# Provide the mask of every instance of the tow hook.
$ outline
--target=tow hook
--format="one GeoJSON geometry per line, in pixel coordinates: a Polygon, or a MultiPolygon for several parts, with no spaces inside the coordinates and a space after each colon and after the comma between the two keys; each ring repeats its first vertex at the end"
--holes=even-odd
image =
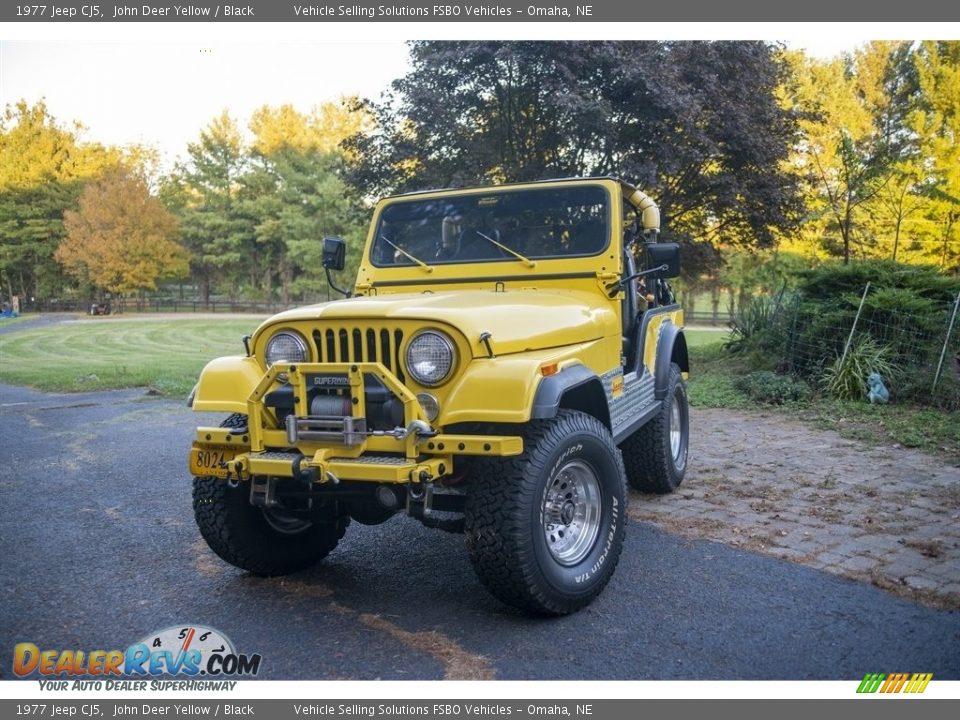
{"type": "Polygon", "coordinates": [[[429,424],[421,420],[414,420],[405,428],[397,427],[392,430],[375,430],[366,433],[367,435],[377,437],[391,437],[399,441],[404,441],[411,435],[415,435],[418,437],[435,437],[438,433],[429,424]]]}
{"type": "Polygon", "coordinates": [[[429,424],[422,420],[414,420],[403,430],[397,433],[397,439],[402,441],[407,439],[410,435],[414,435],[418,437],[430,437],[437,434],[429,424]]]}

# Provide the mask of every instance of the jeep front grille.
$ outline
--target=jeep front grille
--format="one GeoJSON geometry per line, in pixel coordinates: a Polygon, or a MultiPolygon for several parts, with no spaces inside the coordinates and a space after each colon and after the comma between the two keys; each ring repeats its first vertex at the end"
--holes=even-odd
{"type": "Polygon", "coordinates": [[[400,329],[382,328],[333,327],[314,330],[313,337],[320,362],[380,362],[403,383],[404,379],[400,361],[400,349],[404,335],[400,329]]]}

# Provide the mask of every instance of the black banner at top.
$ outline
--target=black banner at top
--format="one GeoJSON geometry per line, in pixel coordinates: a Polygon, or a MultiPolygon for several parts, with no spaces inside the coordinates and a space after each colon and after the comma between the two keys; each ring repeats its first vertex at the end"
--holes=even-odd
{"type": "MultiPolygon", "coordinates": [[[[515,0],[460,2],[452,0],[354,0],[345,2],[316,0],[242,0],[232,3],[191,0],[135,2],[91,2],[87,0],[41,0],[37,3],[4,3],[0,10],[0,22],[515,22],[813,22],[950,22],[960,20],[960,3],[937,0],[914,0],[909,3],[879,0],[866,3],[849,0],[808,0],[802,3],[779,3],[768,0],[676,0],[672,2],[652,2],[648,0],[515,0]]],[[[945,37],[956,37],[960,28],[944,27],[945,37]]]]}

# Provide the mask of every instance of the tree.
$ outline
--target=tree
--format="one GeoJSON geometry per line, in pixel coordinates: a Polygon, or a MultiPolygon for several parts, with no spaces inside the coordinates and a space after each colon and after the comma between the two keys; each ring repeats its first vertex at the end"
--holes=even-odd
{"type": "Polygon", "coordinates": [[[808,175],[805,196],[807,211],[802,230],[798,235],[808,252],[817,244],[829,254],[842,256],[847,263],[854,256],[925,262],[923,246],[928,240],[935,151],[923,146],[925,94],[917,64],[917,46],[908,42],[873,41],[847,56],[828,61],[816,60],[795,52],[786,57],[795,70],[786,98],[801,116],[802,138],[791,160],[808,175]]]}
{"type": "Polygon", "coordinates": [[[247,157],[238,126],[225,110],[201,132],[199,141],[188,146],[188,162],[177,167],[165,181],[160,195],[176,214],[180,222],[180,242],[190,253],[191,271],[200,288],[203,303],[209,302],[213,284],[222,279],[235,289],[248,274],[248,258],[240,246],[249,229],[236,213],[236,195],[239,177],[246,171],[247,157]]]}
{"type": "Polygon", "coordinates": [[[796,129],[795,119],[777,103],[776,91],[786,69],[771,46],[755,42],[412,42],[412,72],[395,82],[381,102],[366,101],[364,106],[376,118],[376,130],[347,142],[356,155],[351,180],[367,195],[429,187],[532,180],[563,176],[615,174],[643,185],[659,200],[668,232],[678,237],[763,245],[773,242],[773,228],[787,224],[797,209],[794,176],[784,168],[796,129]]]}
{"type": "Polygon", "coordinates": [[[344,140],[370,131],[372,120],[369,115],[360,108],[358,99],[354,97],[343,97],[339,103],[323,102],[305,115],[288,104],[277,107],[263,106],[253,113],[249,126],[255,137],[252,150],[256,153],[266,156],[282,148],[290,148],[305,152],[314,151],[324,155],[344,153],[344,140]]]}
{"type": "Polygon", "coordinates": [[[927,220],[934,227],[933,243],[927,256],[946,271],[960,272],[960,41],[929,41],[921,44],[914,57],[920,96],[917,106],[910,118],[911,126],[917,136],[921,156],[926,158],[929,182],[928,193],[930,204],[927,220]]]}
{"type": "MultiPolygon", "coordinates": [[[[813,154],[818,174],[834,221],[834,227],[839,231],[842,241],[842,252],[844,263],[849,263],[851,255],[851,244],[854,239],[856,230],[855,213],[860,206],[874,198],[885,186],[887,179],[887,159],[882,148],[875,145],[872,138],[857,140],[844,128],[840,128],[833,154],[833,168],[824,159],[825,153],[814,149],[813,154]]],[[[861,244],[861,255],[865,253],[861,244]]]]}
{"type": "Polygon", "coordinates": [[[259,107],[250,120],[253,141],[246,146],[234,121],[225,113],[213,121],[201,134],[200,142],[189,145],[189,161],[166,180],[161,195],[179,216],[181,237],[192,253],[191,265],[206,302],[215,283],[225,286],[231,294],[264,299],[277,298],[286,305],[298,292],[303,298],[326,287],[320,259],[323,235],[340,235],[349,242],[348,260],[358,254],[365,222],[363,202],[340,178],[343,162],[342,139],[364,128],[365,116],[329,102],[306,114],[289,105],[259,107]]]}
{"type": "Polygon", "coordinates": [[[173,239],[176,234],[176,221],[160,200],[150,195],[144,179],[127,171],[116,170],[88,184],[80,196],[78,211],[67,210],[64,219],[67,236],[55,253],[57,261],[62,263],[68,273],[106,291],[120,295],[146,289],[155,289],[157,278],[182,276],[188,269],[186,253],[173,239]]]}
{"type": "Polygon", "coordinates": [[[916,160],[906,159],[895,164],[887,180],[875,197],[879,208],[875,216],[881,219],[886,227],[893,226],[893,241],[890,259],[896,263],[904,229],[909,221],[927,208],[929,204],[928,198],[924,197],[921,181],[921,171],[916,160]]]}
{"type": "Polygon", "coordinates": [[[802,141],[796,147],[795,164],[805,172],[808,182],[806,198],[808,230],[812,224],[814,237],[819,237],[831,254],[841,254],[846,264],[850,261],[852,245],[857,242],[863,255],[865,233],[860,221],[870,215],[861,213],[861,206],[871,201],[885,186],[892,163],[896,160],[895,143],[897,125],[885,83],[891,72],[891,58],[896,47],[894,43],[874,42],[853,55],[822,61],[797,54],[792,57],[794,72],[790,101],[801,116],[802,141]]]}
{"type": "Polygon", "coordinates": [[[354,267],[362,244],[365,221],[363,203],[340,178],[343,162],[340,146],[347,133],[353,134],[363,127],[363,115],[328,103],[306,116],[287,105],[276,108],[262,107],[250,120],[254,138],[248,171],[240,180],[238,212],[247,220],[252,231],[251,251],[258,259],[260,291],[263,295],[279,284],[281,302],[289,304],[292,293],[306,294],[327,286],[322,267],[322,236],[337,235],[348,241],[348,259],[354,267]]]}
{"type": "MultiPolygon", "coordinates": [[[[322,265],[322,236],[338,236],[345,240],[347,247],[347,275],[355,275],[365,238],[367,212],[357,195],[341,178],[343,158],[335,154],[309,153],[296,153],[288,150],[276,153],[270,159],[273,170],[279,179],[281,206],[276,216],[285,246],[285,256],[294,271],[289,274],[289,290],[302,293],[325,288],[330,291],[322,265]]],[[[286,293],[288,284],[285,278],[283,286],[286,293]]]]}
{"type": "Polygon", "coordinates": [[[81,126],[65,127],[50,115],[43,100],[31,106],[22,100],[13,106],[7,105],[0,121],[0,285],[8,295],[47,297],[63,294],[65,282],[60,267],[52,256],[66,234],[63,223],[64,211],[74,207],[85,183],[107,168],[116,166],[125,159],[118,150],[80,141],[81,126]]]}

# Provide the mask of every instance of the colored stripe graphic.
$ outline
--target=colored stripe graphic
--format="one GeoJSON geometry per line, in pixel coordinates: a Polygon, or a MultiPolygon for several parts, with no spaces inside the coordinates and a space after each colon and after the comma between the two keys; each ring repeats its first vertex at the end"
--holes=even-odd
{"type": "Polygon", "coordinates": [[[932,673],[915,673],[912,677],[910,682],[904,692],[911,693],[923,693],[932,678],[932,673]]]}
{"type": "Polygon", "coordinates": [[[875,693],[886,676],[881,673],[867,673],[864,677],[860,685],[857,690],[857,693],[875,693]]]}
{"type": "Polygon", "coordinates": [[[891,673],[888,677],[882,688],[880,690],[881,693],[893,693],[898,692],[907,678],[907,673],[891,673]]]}
{"type": "Polygon", "coordinates": [[[893,673],[889,674],[879,673],[866,673],[856,692],[869,694],[878,692],[882,694],[907,693],[916,694],[923,693],[932,678],[932,673],[893,673]]]}

